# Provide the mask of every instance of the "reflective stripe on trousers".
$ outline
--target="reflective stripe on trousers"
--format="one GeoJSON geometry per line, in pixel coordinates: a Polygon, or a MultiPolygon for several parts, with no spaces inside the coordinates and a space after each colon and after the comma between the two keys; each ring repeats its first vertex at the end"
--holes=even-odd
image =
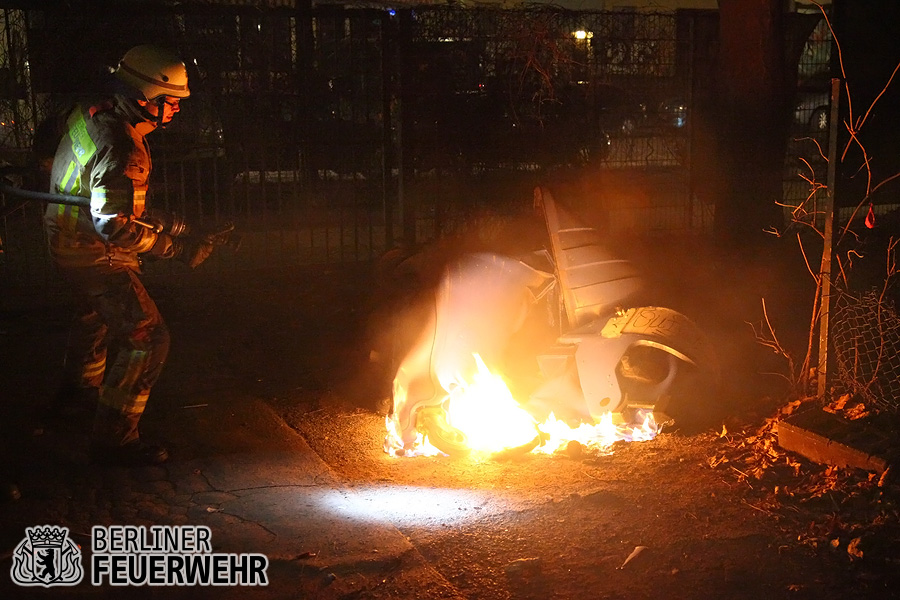
{"type": "Polygon", "coordinates": [[[160,375],[169,350],[169,332],[158,310],[135,272],[129,269],[106,272],[96,269],[62,269],[63,274],[75,287],[83,307],[72,330],[67,351],[67,372],[80,378],[81,382],[96,385],[102,381],[98,419],[111,422],[95,424],[95,435],[106,439],[98,440],[111,445],[125,443],[137,438],[137,424],[144,410],[151,389],[160,375]],[[106,357],[107,345],[113,339],[117,340],[115,356],[106,357]]]}

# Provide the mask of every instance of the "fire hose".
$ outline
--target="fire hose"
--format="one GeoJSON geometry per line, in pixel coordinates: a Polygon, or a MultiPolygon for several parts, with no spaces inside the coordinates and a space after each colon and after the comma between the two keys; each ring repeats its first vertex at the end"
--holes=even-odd
{"type": "MultiPolygon", "coordinates": [[[[225,223],[221,228],[211,232],[193,233],[191,227],[182,216],[172,213],[153,212],[151,218],[130,217],[130,223],[149,229],[158,234],[163,232],[173,237],[201,237],[207,242],[215,246],[226,246],[236,251],[240,248],[241,237],[233,232],[235,228],[232,222],[225,223]]],[[[3,210],[0,214],[0,221],[17,211],[30,201],[39,201],[51,204],[60,204],[90,209],[90,198],[65,194],[41,192],[15,187],[8,182],[6,176],[15,173],[21,173],[21,170],[14,167],[2,167],[0,171],[0,194],[21,198],[23,202],[3,210]]],[[[0,239],[0,253],[2,253],[3,245],[0,239]]]]}

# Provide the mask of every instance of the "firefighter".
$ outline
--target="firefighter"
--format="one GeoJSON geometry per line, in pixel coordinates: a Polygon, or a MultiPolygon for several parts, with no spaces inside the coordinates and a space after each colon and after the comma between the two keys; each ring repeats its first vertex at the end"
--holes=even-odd
{"type": "Polygon", "coordinates": [[[76,105],[66,119],[50,172],[50,192],[90,198],[90,208],[49,203],[44,220],[51,257],[64,279],[71,285],[80,306],[67,343],[62,385],[49,410],[58,414],[79,406],[96,406],[89,450],[92,462],[128,466],[153,465],[168,459],[167,449],[143,442],[137,428],[152,387],[159,377],[169,349],[169,330],[139,277],[141,259],[177,257],[196,267],[213,249],[208,241],[193,242],[146,226],[145,204],[151,167],[150,151],[145,136],[170,122],[179,111],[179,104],[190,95],[185,65],[175,54],[156,46],[140,45],[127,51],[112,74],[113,89],[101,103],[76,105]]]}

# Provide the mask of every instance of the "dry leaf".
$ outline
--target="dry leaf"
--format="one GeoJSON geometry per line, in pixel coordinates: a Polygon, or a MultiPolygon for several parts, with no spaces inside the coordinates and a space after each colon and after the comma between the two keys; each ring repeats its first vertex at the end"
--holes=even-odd
{"type": "Polygon", "coordinates": [[[781,414],[786,415],[790,415],[802,404],[802,400],[796,400],[789,403],[780,410],[781,414]]]}
{"type": "Polygon", "coordinates": [[[627,564],[641,554],[641,553],[648,548],[645,546],[636,546],[629,556],[628,556],[620,567],[618,567],[619,570],[623,569],[627,564]]]}
{"type": "Polygon", "coordinates": [[[863,551],[859,547],[862,541],[860,537],[856,537],[848,544],[847,551],[850,556],[854,558],[863,558],[863,551]]]}
{"type": "Polygon", "coordinates": [[[869,412],[863,403],[858,403],[847,409],[844,413],[845,417],[850,420],[855,420],[863,418],[869,416],[869,412]]]}
{"type": "Polygon", "coordinates": [[[824,407],[825,411],[833,413],[836,413],[843,410],[850,398],[850,394],[844,394],[824,407]]]}

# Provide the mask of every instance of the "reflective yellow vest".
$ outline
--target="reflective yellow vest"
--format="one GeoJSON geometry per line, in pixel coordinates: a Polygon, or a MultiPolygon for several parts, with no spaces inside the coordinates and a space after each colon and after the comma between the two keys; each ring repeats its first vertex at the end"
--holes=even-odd
{"type": "Polygon", "coordinates": [[[157,241],[157,233],[132,221],[143,214],[151,165],[149,148],[144,137],[133,126],[140,119],[124,99],[119,98],[113,103],[99,108],[76,105],[67,118],[66,128],[56,152],[51,173],[50,192],[80,196],[90,199],[90,208],[49,203],[44,218],[51,255],[61,267],[105,266],[118,269],[124,267],[139,268],[138,255],[151,249],[157,241]]]}

